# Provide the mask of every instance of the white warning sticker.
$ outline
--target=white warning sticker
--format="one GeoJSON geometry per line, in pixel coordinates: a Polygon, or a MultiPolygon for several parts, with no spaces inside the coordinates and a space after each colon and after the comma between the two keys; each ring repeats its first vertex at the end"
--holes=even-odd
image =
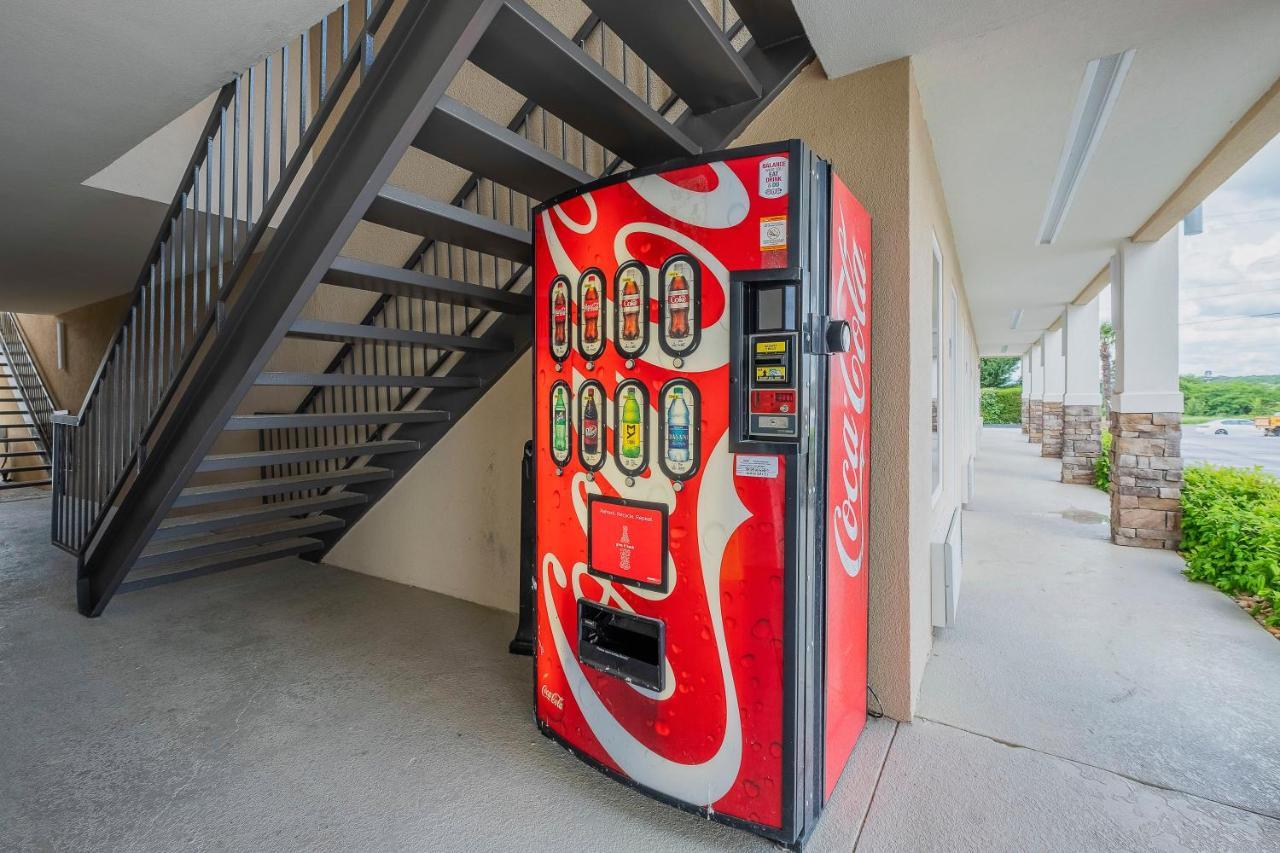
{"type": "Polygon", "coordinates": [[[779,476],[779,457],[775,456],[749,455],[740,455],[735,455],[735,475],[740,477],[775,479],[779,476]]]}
{"type": "Polygon", "coordinates": [[[761,159],[759,166],[759,195],[763,198],[778,198],[787,194],[788,174],[788,158],[784,156],[772,156],[761,159]]]}

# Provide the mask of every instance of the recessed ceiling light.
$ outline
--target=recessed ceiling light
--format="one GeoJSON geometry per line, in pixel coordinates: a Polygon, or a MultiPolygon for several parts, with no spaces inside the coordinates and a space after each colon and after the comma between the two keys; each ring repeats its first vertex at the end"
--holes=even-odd
{"type": "Polygon", "coordinates": [[[1092,60],[1087,64],[1072,116],[1067,137],[1039,232],[1038,244],[1051,245],[1059,234],[1079,183],[1096,148],[1134,54],[1134,49],[1092,60]]]}
{"type": "Polygon", "coordinates": [[[1010,326],[1010,330],[1017,330],[1022,320],[1024,309],[1019,308],[1013,312],[1012,319],[1010,326]]]}

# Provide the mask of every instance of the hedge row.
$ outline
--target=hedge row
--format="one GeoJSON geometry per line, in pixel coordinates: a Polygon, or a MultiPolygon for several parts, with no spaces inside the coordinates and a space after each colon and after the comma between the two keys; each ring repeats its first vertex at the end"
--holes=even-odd
{"type": "Polygon", "coordinates": [[[980,411],[984,424],[1017,424],[1021,422],[1021,386],[996,388],[982,388],[980,392],[980,411]]]}
{"type": "Polygon", "coordinates": [[[1264,619],[1268,625],[1280,625],[1280,478],[1261,472],[1261,468],[1245,469],[1201,464],[1186,468],[1182,499],[1182,549],[1187,562],[1186,574],[1190,579],[1210,583],[1227,593],[1253,595],[1269,607],[1264,619]]]}

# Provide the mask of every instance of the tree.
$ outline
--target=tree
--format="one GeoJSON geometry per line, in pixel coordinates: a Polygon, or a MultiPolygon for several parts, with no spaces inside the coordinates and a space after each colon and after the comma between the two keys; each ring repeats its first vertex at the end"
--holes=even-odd
{"type": "Polygon", "coordinates": [[[1115,332],[1111,322],[1103,322],[1100,326],[1100,344],[1099,353],[1101,365],[1102,389],[1102,396],[1104,404],[1108,404],[1114,391],[1114,360],[1113,353],[1115,341],[1115,332]]]}
{"type": "Polygon", "coordinates": [[[1016,357],[983,357],[980,362],[980,384],[982,388],[1003,387],[1009,385],[1013,374],[1019,364],[1020,359],[1016,357]]]}

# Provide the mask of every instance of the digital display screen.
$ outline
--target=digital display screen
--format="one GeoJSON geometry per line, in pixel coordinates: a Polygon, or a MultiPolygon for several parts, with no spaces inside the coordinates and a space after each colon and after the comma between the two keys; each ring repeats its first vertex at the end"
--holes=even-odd
{"type": "Polygon", "coordinates": [[[754,290],[754,318],[756,331],[772,331],[789,330],[793,328],[792,322],[794,293],[793,287],[789,285],[767,287],[759,287],[754,290]]]}

